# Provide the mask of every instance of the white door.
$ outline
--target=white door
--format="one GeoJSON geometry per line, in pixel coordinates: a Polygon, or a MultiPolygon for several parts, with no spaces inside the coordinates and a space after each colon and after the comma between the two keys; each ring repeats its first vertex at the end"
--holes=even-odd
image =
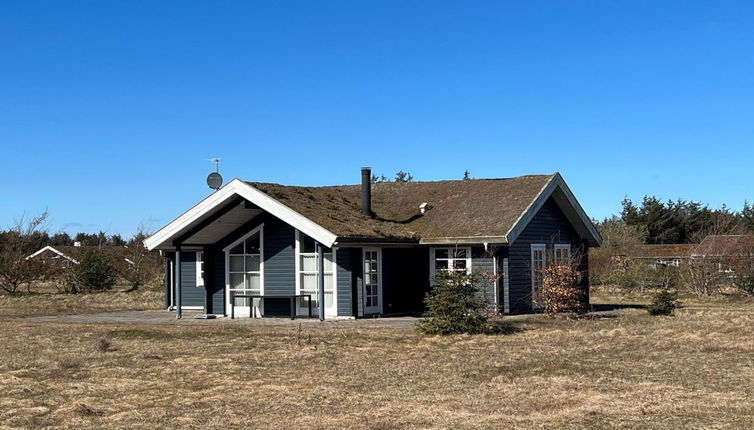
{"type": "Polygon", "coordinates": [[[364,270],[364,310],[365,314],[369,314],[382,313],[381,281],[380,253],[379,249],[365,249],[363,254],[364,270]]]}
{"type": "MultiPolygon", "coordinates": [[[[317,316],[319,303],[318,278],[318,254],[315,252],[301,252],[299,256],[299,290],[297,294],[306,295],[310,295],[312,302],[312,312],[313,316],[317,316]]],[[[325,316],[336,316],[336,301],[334,295],[334,282],[333,275],[334,271],[333,256],[333,251],[323,253],[324,259],[323,266],[324,270],[325,316]]],[[[308,315],[308,300],[303,297],[299,298],[298,315],[308,315]]]]}

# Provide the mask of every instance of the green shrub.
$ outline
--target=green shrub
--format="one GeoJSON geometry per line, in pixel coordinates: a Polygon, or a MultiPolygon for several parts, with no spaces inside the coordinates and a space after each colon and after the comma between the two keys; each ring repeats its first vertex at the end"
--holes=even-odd
{"type": "Polygon", "coordinates": [[[487,301],[480,295],[478,286],[484,282],[483,275],[479,273],[442,272],[435,277],[436,284],[426,296],[425,301],[428,309],[417,326],[422,333],[433,335],[446,335],[466,333],[471,334],[483,333],[487,327],[487,301]]]}
{"type": "Polygon", "coordinates": [[[114,266],[109,262],[107,258],[100,253],[92,251],[85,254],[81,259],[78,264],[74,266],[68,281],[69,286],[68,290],[75,293],[108,290],[112,288],[116,281],[116,272],[114,266]]]}
{"type": "Polygon", "coordinates": [[[658,292],[654,295],[651,303],[646,307],[649,314],[654,316],[661,315],[672,315],[676,308],[680,307],[680,303],[677,299],[677,294],[664,289],[658,292]]]}

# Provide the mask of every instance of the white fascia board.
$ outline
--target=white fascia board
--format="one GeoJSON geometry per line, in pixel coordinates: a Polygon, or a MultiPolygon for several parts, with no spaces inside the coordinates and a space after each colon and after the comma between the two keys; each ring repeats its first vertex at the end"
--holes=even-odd
{"type": "Polygon", "coordinates": [[[244,182],[236,178],[208,197],[145,240],[144,245],[149,250],[153,250],[171,239],[199,218],[235,195],[240,196],[253,203],[274,216],[303,232],[325,246],[330,247],[336,241],[337,236],[300,214],[244,182]]]}
{"type": "Polygon", "coordinates": [[[25,258],[27,260],[35,257],[39,255],[48,250],[52,252],[53,252],[61,257],[66,259],[71,262],[78,265],[78,261],[70,257],[59,251],[51,246],[48,245],[30,255],[25,258]]]}
{"type": "Polygon", "coordinates": [[[479,244],[506,244],[508,241],[506,236],[470,236],[468,237],[449,237],[427,238],[422,238],[418,243],[422,245],[442,245],[479,244]]]}
{"type": "Polygon", "coordinates": [[[602,242],[602,238],[585,212],[569,188],[560,174],[556,172],[546,184],[542,188],[537,195],[506,234],[509,243],[514,242],[521,233],[542,207],[550,196],[554,193],[556,189],[560,188],[569,204],[574,210],[590,235],[595,243],[599,246],[602,242]]]}

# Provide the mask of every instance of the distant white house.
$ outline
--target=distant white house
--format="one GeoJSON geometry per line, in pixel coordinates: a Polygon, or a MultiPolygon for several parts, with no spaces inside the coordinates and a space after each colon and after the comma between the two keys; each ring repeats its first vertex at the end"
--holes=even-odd
{"type": "Polygon", "coordinates": [[[121,258],[130,264],[134,263],[126,255],[128,248],[124,247],[102,246],[83,246],[78,243],[73,246],[45,246],[25,258],[30,259],[39,259],[52,264],[57,264],[62,268],[68,268],[79,263],[85,254],[89,252],[97,252],[102,253],[116,261],[121,258]]]}

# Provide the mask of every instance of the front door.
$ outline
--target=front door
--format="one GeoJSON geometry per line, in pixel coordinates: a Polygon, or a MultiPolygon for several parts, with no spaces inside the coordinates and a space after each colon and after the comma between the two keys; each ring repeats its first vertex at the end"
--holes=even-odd
{"type": "Polygon", "coordinates": [[[382,313],[381,282],[381,273],[380,250],[368,248],[364,250],[363,258],[364,264],[364,310],[365,314],[371,314],[382,313]]]}

